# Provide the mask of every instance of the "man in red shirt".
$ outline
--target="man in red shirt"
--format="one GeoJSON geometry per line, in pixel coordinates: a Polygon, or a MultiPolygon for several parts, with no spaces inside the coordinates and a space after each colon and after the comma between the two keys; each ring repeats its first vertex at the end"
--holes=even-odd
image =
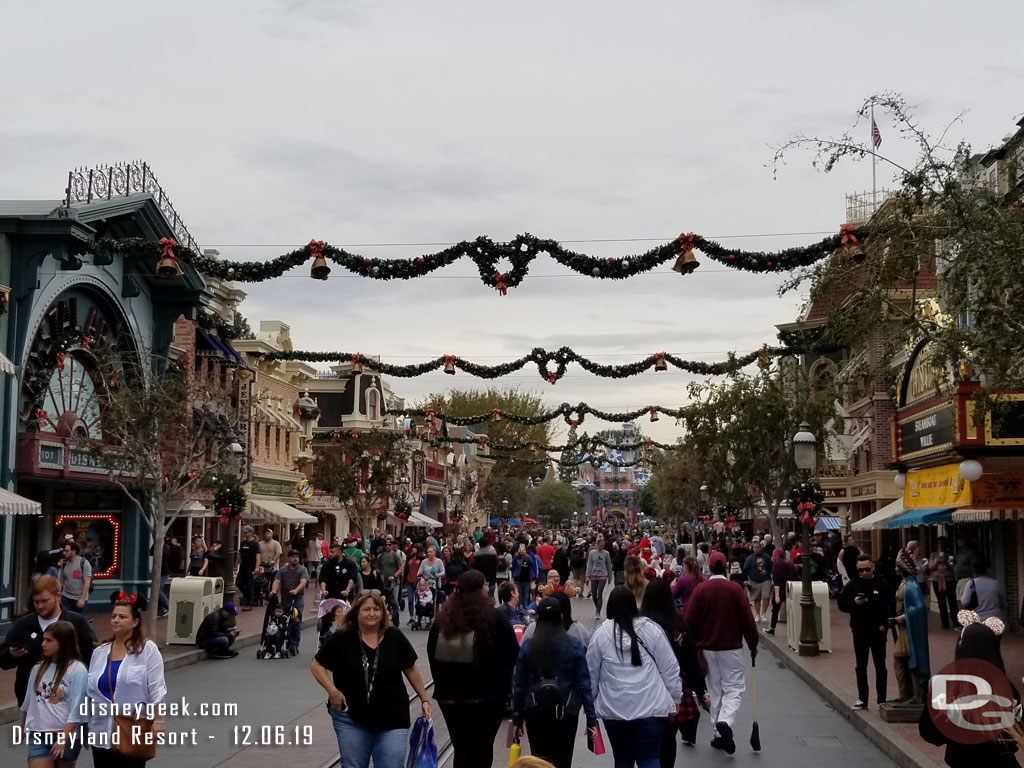
{"type": "Polygon", "coordinates": [[[540,579],[545,579],[549,570],[551,570],[553,558],[556,552],[555,547],[551,545],[549,537],[542,537],[541,542],[536,549],[536,553],[541,562],[541,571],[538,577],[540,579]]]}
{"type": "Polygon", "coordinates": [[[742,647],[745,640],[750,650],[752,662],[757,653],[758,636],[746,591],[741,585],[726,578],[727,559],[721,552],[713,552],[709,558],[710,578],[696,587],[685,604],[684,617],[697,647],[702,650],[708,670],[706,681],[711,700],[711,715],[717,734],[710,745],[732,755],[735,751],[733,728],[735,719],[745,688],[745,664],[742,647]]]}

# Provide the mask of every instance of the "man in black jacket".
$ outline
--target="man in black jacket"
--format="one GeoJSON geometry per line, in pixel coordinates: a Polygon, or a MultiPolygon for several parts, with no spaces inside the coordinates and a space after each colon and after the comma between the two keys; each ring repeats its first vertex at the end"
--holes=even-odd
{"type": "Polygon", "coordinates": [[[319,577],[319,584],[323,598],[343,599],[350,602],[361,592],[362,582],[359,568],[354,561],[343,554],[342,544],[336,543],[331,546],[331,558],[321,569],[319,577]]]}
{"type": "Polygon", "coordinates": [[[0,668],[7,670],[16,667],[15,691],[19,707],[23,702],[32,669],[42,655],[43,630],[59,619],[70,622],[75,628],[83,664],[88,667],[96,641],[96,636],[86,618],[78,613],[60,609],[61,590],[58,580],[54,576],[42,575],[37,578],[32,588],[32,602],[35,610],[17,620],[10,629],[4,642],[0,647],[0,668]]]}
{"type": "Polygon", "coordinates": [[[197,646],[204,649],[211,658],[232,658],[238,656],[238,651],[231,650],[231,646],[240,632],[234,624],[234,619],[237,615],[237,610],[233,603],[228,602],[205,617],[197,631],[196,642],[197,646]]]}
{"type": "Polygon", "coordinates": [[[853,709],[866,710],[869,696],[867,669],[868,655],[872,657],[876,674],[876,697],[879,704],[885,702],[887,690],[886,643],[891,620],[895,615],[895,598],[893,590],[887,581],[876,577],[873,563],[868,555],[862,554],[856,560],[856,574],[844,588],[838,599],[838,606],[841,611],[849,613],[855,656],[855,667],[859,699],[853,704],[853,709]]]}

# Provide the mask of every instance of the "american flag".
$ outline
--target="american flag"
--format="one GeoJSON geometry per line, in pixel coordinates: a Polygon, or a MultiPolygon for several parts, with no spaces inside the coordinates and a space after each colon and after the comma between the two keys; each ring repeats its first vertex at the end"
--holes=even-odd
{"type": "Polygon", "coordinates": [[[879,148],[882,142],[881,134],[872,116],[871,127],[871,132],[872,142],[875,149],[879,148]]]}

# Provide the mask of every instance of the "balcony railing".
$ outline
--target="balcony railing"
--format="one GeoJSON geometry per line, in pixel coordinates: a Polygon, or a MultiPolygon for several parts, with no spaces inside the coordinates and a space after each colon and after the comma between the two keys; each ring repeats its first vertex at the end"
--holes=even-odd
{"type": "Polygon", "coordinates": [[[846,194],[846,224],[862,224],[868,221],[887,199],[894,193],[890,190],[878,190],[874,192],[869,191],[858,193],[846,194]]]}

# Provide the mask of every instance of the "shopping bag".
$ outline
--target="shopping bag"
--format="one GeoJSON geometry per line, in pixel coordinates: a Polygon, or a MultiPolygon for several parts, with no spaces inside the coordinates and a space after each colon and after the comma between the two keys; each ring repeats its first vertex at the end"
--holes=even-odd
{"type": "Polygon", "coordinates": [[[518,740],[511,745],[509,753],[509,765],[511,766],[519,760],[521,756],[521,746],[518,740]]]}
{"type": "Polygon", "coordinates": [[[588,747],[589,750],[596,755],[601,755],[605,753],[605,748],[599,722],[595,725],[593,735],[588,731],[587,737],[588,747]]]}
{"type": "Polygon", "coordinates": [[[409,750],[406,764],[406,768],[438,768],[438,752],[432,722],[421,716],[415,722],[410,734],[409,750]]]}

